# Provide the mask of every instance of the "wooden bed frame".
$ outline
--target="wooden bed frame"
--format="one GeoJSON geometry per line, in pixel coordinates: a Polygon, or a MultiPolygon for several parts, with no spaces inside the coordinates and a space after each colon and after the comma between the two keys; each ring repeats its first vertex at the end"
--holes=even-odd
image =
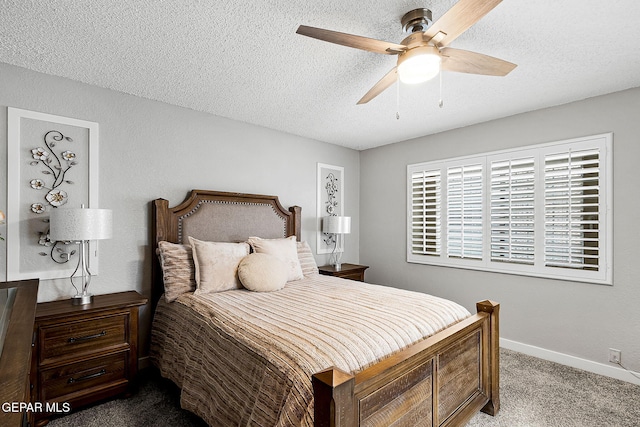
{"type": "MultiPolygon", "coordinates": [[[[499,390],[499,304],[486,300],[476,304],[476,314],[432,336],[388,357],[355,375],[333,368],[314,374],[312,380],[314,392],[314,423],[315,427],[388,426],[462,426],[479,410],[495,416],[500,407],[499,390]]],[[[155,254],[159,240],[183,244],[187,239],[186,233],[194,234],[195,225],[188,231],[190,220],[195,224],[214,224],[219,215],[224,215],[223,221],[238,218],[234,223],[193,236],[205,240],[228,241],[242,241],[252,235],[268,238],[295,236],[300,240],[301,208],[295,205],[287,210],[282,207],[276,196],[196,190],[192,190],[182,203],[171,209],[166,199],[153,200],[153,234],[152,245],[155,254]],[[269,231],[262,230],[259,223],[263,211],[277,219],[269,231]],[[220,207],[222,214],[216,213],[213,205],[220,207]],[[265,207],[255,214],[255,206],[265,207]]],[[[162,273],[157,257],[154,256],[152,302],[153,308],[163,292],[162,273]]]]}

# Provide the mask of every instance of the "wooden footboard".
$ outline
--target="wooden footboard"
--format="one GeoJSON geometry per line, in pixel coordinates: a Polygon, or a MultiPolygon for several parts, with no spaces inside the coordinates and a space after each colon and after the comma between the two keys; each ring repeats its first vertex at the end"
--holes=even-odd
{"type": "Polygon", "coordinates": [[[463,425],[479,410],[495,416],[500,407],[499,392],[499,304],[488,300],[477,303],[477,314],[444,330],[439,333],[387,358],[355,375],[332,368],[313,375],[314,400],[314,423],[316,427],[342,427],[361,426],[374,427],[456,426],[463,425]]]}

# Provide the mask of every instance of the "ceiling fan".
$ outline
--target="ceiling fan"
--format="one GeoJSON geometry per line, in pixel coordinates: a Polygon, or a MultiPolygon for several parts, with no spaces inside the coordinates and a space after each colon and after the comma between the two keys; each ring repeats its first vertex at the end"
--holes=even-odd
{"type": "Polygon", "coordinates": [[[400,44],[318,28],[300,25],[296,33],[325,41],[372,52],[390,55],[398,55],[397,65],[379,81],[359,100],[357,104],[367,103],[381,93],[399,79],[404,83],[420,83],[435,77],[441,71],[448,71],[496,76],[505,76],[517,66],[513,63],[479,53],[448,47],[449,44],[499,4],[503,0],[460,0],[435,22],[432,22],[432,12],[428,9],[413,9],[401,18],[402,29],[409,34],[400,44]]]}

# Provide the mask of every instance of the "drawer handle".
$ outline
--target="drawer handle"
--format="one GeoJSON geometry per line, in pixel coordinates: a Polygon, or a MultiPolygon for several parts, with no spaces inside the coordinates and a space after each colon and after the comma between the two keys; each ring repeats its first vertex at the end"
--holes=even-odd
{"type": "Polygon", "coordinates": [[[69,344],[70,343],[74,343],[76,342],[89,340],[101,337],[106,335],[106,331],[101,331],[100,333],[92,335],[81,337],[72,337],[68,339],[69,344]]]}
{"type": "Polygon", "coordinates": [[[71,377],[68,381],[68,384],[70,384],[81,381],[99,377],[106,374],[107,373],[105,369],[101,369],[99,372],[76,378],[71,377]]]}

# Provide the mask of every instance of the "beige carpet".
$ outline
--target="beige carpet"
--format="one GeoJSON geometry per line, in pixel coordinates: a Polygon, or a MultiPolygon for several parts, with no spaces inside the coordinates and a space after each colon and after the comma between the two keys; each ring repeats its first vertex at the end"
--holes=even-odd
{"type": "Polygon", "coordinates": [[[471,420],[467,427],[517,427],[640,427],[640,386],[583,371],[501,348],[501,411],[494,417],[480,413],[471,420]]]}
{"type": "MultiPolygon", "coordinates": [[[[493,417],[480,413],[471,420],[467,427],[640,427],[640,386],[589,373],[507,350],[501,349],[501,410],[497,416],[493,417]]],[[[162,426],[181,427],[206,427],[205,423],[194,415],[179,408],[179,395],[174,385],[159,377],[154,370],[149,369],[141,374],[139,392],[129,399],[117,399],[53,420],[48,426],[53,427],[81,426],[86,427],[158,427],[162,426]]]]}

